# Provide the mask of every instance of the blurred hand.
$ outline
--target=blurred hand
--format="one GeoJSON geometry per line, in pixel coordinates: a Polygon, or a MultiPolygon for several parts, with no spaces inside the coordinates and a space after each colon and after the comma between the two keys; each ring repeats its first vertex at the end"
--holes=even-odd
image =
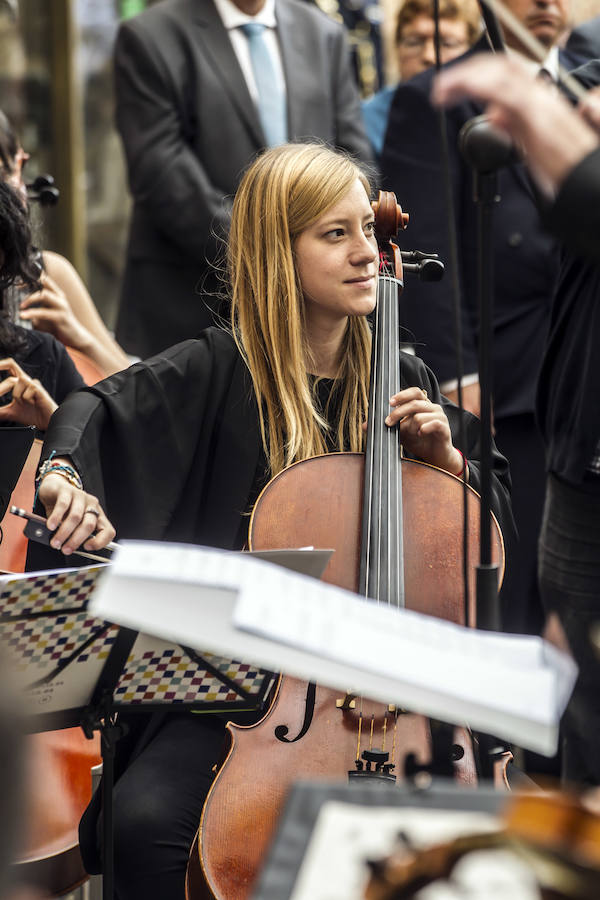
{"type": "Polygon", "coordinates": [[[9,402],[0,406],[0,423],[10,421],[25,425],[32,425],[43,431],[47,429],[51,416],[58,406],[38,380],[27,375],[14,359],[10,358],[0,359],[0,371],[9,373],[0,382],[0,401],[4,398],[9,398],[9,402]]]}
{"type": "Polygon", "coordinates": [[[445,69],[435,78],[432,97],[436,105],[452,105],[467,97],[486,104],[486,115],[492,124],[509,135],[525,151],[525,160],[532,174],[543,189],[557,189],[571,169],[598,146],[598,135],[555,89],[533,77],[523,63],[516,59],[506,58],[504,54],[480,54],[468,61],[445,69]]]}

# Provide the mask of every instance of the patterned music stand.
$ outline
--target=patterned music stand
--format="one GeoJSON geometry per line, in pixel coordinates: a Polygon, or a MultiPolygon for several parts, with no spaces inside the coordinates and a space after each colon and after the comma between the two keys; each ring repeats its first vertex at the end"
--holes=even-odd
{"type": "Polygon", "coordinates": [[[100,566],[0,576],[0,642],[13,665],[18,682],[23,691],[26,729],[33,732],[51,730],[81,725],[87,737],[100,730],[103,765],[103,898],[113,898],[113,854],[112,795],[115,745],[122,733],[117,713],[125,708],[128,713],[158,711],[232,712],[263,709],[276,676],[252,666],[165,641],[96,619],[87,612],[88,600],[106,566],[100,566]]]}

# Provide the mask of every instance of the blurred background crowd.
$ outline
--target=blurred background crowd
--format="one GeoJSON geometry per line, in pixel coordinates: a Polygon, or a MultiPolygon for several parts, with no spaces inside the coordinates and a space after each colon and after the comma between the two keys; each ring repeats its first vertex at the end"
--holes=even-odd
{"type": "MultiPolygon", "coordinates": [[[[25,174],[32,180],[40,172],[51,172],[61,190],[60,204],[38,216],[36,243],[67,256],[82,277],[109,328],[115,325],[130,209],[122,147],[115,128],[112,83],[112,56],[115,36],[120,22],[154,4],[149,0],[3,0],[0,4],[0,103],[30,156],[25,174]]],[[[398,35],[399,0],[315,0],[325,13],[346,23],[363,100],[417,71],[422,52],[431,52],[420,34],[398,35]]],[[[598,0],[572,0],[572,21],[578,23],[598,14],[598,0]]],[[[464,52],[463,35],[445,37],[446,52],[464,52]]],[[[419,23],[420,0],[407,0],[405,16],[419,23]]],[[[466,3],[467,40],[473,39],[472,6],[466,3]]]]}

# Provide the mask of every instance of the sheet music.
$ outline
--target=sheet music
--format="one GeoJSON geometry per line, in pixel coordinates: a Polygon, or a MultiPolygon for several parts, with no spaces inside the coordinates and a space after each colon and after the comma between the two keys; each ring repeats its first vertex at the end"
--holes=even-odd
{"type": "Polygon", "coordinates": [[[556,751],[559,718],[574,684],[577,669],[571,659],[539,638],[474,631],[410,611],[393,609],[360,599],[356,595],[244,555],[198,547],[149,542],[123,542],[109,574],[91,601],[95,612],[105,618],[173,640],[181,640],[260,665],[413,710],[448,722],[463,723],[550,755],[556,751]],[[164,583],[169,582],[169,614],[165,616],[164,583]],[[161,591],[152,591],[153,585],[163,584],[161,591]]]}
{"type": "MultiPolygon", "coordinates": [[[[364,897],[370,874],[366,861],[382,859],[397,848],[398,836],[401,832],[417,851],[438,844],[443,844],[464,835],[495,832],[503,827],[499,819],[487,813],[460,810],[424,809],[416,807],[372,808],[329,800],[321,809],[297,877],[290,900],[360,900],[364,897]]],[[[445,878],[415,893],[419,900],[453,900],[457,898],[475,900],[539,900],[540,895],[534,872],[526,863],[508,850],[475,851],[456,866],[451,882],[445,878]]]]}

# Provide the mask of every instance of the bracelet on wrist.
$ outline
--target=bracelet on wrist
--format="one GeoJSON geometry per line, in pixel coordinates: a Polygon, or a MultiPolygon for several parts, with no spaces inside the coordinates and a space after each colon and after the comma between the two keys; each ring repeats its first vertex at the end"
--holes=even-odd
{"type": "Polygon", "coordinates": [[[43,462],[39,468],[35,483],[39,492],[39,486],[44,478],[50,474],[58,474],[79,490],[83,490],[82,480],[74,467],[68,464],[53,459],[53,453],[49,458],[43,462]]]}

